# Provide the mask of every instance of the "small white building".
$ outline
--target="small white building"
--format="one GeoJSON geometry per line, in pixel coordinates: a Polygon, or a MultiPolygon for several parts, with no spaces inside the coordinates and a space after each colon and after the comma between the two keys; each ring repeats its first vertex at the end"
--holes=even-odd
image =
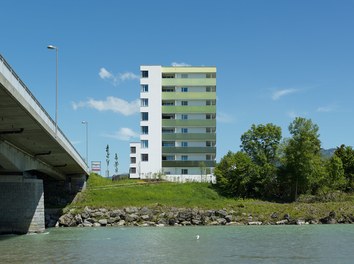
{"type": "Polygon", "coordinates": [[[130,143],[131,153],[130,178],[152,179],[163,176],[166,180],[178,182],[195,181],[215,182],[213,171],[215,166],[216,150],[216,67],[175,67],[153,66],[140,66],[141,76],[140,83],[141,87],[140,98],[141,102],[140,111],[141,117],[140,125],[141,129],[140,142],[130,143]]]}

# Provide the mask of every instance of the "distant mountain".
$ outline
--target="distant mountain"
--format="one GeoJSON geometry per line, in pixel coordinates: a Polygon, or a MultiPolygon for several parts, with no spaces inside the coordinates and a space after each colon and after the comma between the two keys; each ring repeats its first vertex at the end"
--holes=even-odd
{"type": "Polygon", "coordinates": [[[336,149],[337,148],[332,148],[328,149],[321,149],[321,151],[320,151],[322,156],[325,158],[331,158],[333,156],[336,149]]]}

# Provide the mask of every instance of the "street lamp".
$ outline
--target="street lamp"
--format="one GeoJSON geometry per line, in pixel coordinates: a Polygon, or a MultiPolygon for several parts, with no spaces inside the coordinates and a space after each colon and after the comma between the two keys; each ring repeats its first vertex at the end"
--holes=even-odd
{"type": "Polygon", "coordinates": [[[81,121],[83,122],[81,123],[86,125],[86,162],[87,166],[89,164],[88,155],[88,121],[81,121]]]}
{"type": "Polygon", "coordinates": [[[55,135],[57,135],[58,119],[58,49],[57,47],[52,45],[48,45],[47,48],[56,51],[56,94],[55,111],[55,135]]]}

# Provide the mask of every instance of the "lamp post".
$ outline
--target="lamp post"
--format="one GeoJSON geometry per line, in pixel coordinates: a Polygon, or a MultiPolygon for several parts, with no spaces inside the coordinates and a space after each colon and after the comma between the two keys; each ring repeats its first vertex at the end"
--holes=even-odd
{"type": "Polygon", "coordinates": [[[86,125],[86,164],[89,165],[88,154],[88,121],[82,121],[82,124],[86,125]]]}
{"type": "Polygon", "coordinates": [[[55,113],[55,135],[57,135],[58,119],[58,49],[57,47],[52,45],[48,45],[47,48],[56,51],[56,92],[55,113]]]}

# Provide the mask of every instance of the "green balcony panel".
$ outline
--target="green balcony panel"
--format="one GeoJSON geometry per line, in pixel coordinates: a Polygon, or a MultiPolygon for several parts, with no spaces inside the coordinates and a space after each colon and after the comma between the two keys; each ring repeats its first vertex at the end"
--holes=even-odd
{"type": "Polygon", "coordinates": [[[215,167],[216,163],[215,161],[162,161],[162,167],[198,167],[198,168],[202,166],[209,167],[215,167]]]}
{"type": "Polygon", "coordinates": [[[203,67],[197,66],[180,66],[176,67],[166,66],[162,66],[161,69],[162,73],[216,73],[216,67],[214,66],[201,66],[203,67]]]}
{"type": "Polygon", "coordinates": [[[162,99],[165,100],[216,100],[216,93],[214,92],[163,92],[162,95],[162,99]]]}
{"type": "Polygon", "coordinates": [[[213,106],[162,106],[162,113],[216,113],[216,107],[215,105],[213,106]]]}
{"type": "Polygon", "coordinates": [[[162,147],[162,154],[194,154],[200,153],[211,154],[215,154],[216,152],[216,147],[162,147]]]}
{"type": "Polygon", "coordinates": [[[166,140],[173,141],[177,140],[186,141],[215,141],[216,139],[216,134],[214,133],[162,133],[162,140],[166,140]]]}
{"type": "Polygon", "coordinates": [[[216,127],[216,119],[202,119],[204,120],[196,119],[183,120],[177,119],[162,119],[162,126],[165,127],[216,127]]]}
{"type": "Polygon", "coordinates": [[[184,87],[193,86],[216,86],[216,79],[214,78],[184,78],[186,79],[180,78],[163,78],[162,81],[162,86],[186,86],[184,87]]]}

